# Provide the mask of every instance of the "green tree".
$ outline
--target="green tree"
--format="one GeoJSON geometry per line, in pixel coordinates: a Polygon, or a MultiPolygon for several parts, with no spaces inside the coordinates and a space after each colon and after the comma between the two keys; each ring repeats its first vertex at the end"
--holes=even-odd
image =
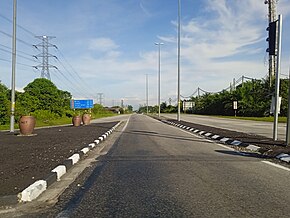
{"type": "Polygon", "coordinates": [[[129,105],[127,106],[129,113],[133,112],[133,106],[131,105],[129,105]]]}
{"type": "Polygon", "coordinates": [[[60,90],[49,80],[44,78],[38,78],[32,82],[27,85],[24,89],[24,93],[20,94],[17,100],[17,107],[18,114],[36,114],[40,117],[40,114],[46,114],[51,118],[49,119],[60,117],[64,115],[66,110],[69,110],[69,102],[71,98],[71,94],[68,92],[60,90]]]}
{"type": "Polygon", "coordinates": [[[0,124],[3,125],[8,123],[9,121],[9,111],[10,107],[9,94],[10,93],[8,88],[4,85],[1,82],[0,84],[0,124]]]}

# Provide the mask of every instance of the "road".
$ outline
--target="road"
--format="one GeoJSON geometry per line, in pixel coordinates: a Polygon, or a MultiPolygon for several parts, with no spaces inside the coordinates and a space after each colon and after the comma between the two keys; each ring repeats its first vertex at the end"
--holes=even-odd
{"type": "Polygon", "coordinates": [[[144,115],[132,115],[127,124],[119,134],[111,149],[107,148],[99,158],[62,194],[57,204],[51,208],[28,215],[31,217],[232,217],[289,217],[290,211],[290,190],[289,186],[290,172],[286,169],[281,169],[262,159],[237,152],[223,145],[220,145],[174,127],[162,123],[144,115]]]}
{"type": "MultiPolygon", "coordinates": [[[[210,116],[206,116],[187,114],[181,114],[181,120],[198,124],[206,125],[235,131],[248,133],[250,134],[261,135],[270,138],[274,137],[273,136],[273,123],[271,122],[255,121],[245,120],[233,119],[214,117],[210,116]]],[[[283,140],[287,139],[286,138],[286,124],[284,123],[279,123],[278,126],[278,139],[283,140]]],[[[172,119],[176,119],[177,115],[175,114],[162,114],[162,116],[172,119]]]]}

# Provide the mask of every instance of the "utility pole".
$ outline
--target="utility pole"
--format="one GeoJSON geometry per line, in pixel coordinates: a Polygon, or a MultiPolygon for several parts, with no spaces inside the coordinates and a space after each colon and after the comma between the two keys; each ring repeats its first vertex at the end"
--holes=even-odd
{"type": "Polygon", "coordinates": [[[15,77],[16,59],[16,20],[17,4],[17,0],[14,0],[13,3],[13,32],[12,51],[12,72],[11,91],[11,107],[10,126],[10,132],[14,132],[15,114],[15,77]]]}
{"type": "Polygon", "coordinates": [[[160,117],[160,91],[161,89],[160,80],[161,64],[161,55],[160,46],[164,44],[165,43],[162,43],[158,42],[160,43],[156,43],[154,44],[158,46],[158,117],[160,117]]]}
{"type": "Polygon", "coordinates": [[[244,87],[244,76],[242,76],[242,87],[244,87]]]}
{"type": "Polygon", "coordinates": [[[35,37],[43,41],[37,45],[34,45],[35,48],[42,47],[42,53],[41,53],[33,57],[37,59],[40,57],[42,58],[42,64],[33,67],[37,69],[40,68],[41,68],[41,78],[46,78],[50,80],[51,80],[50,74],[49,72],[49,68],[57,68],[56,66],[52,65],[49,64],[49,58],[51,57],[58,58],[55,56],[50,54],[48,50],[49,50],[49,47],[53,47],[57,48],[56,45],[54,45],[50,43],[49,42],[50,39],[57,38],[53,36],[47,36],[43,35],[45,36],[37,36],[35,37]]]}
{"type": "Polygon", "coordinates": [[[233,79],[233,91],[237,90],[236,89],[236,81],[234,77],[233,79]]]}
{"type": "Polygon", "coordinates": [[[288,102],[287,117],[286,135],[286,145],[289,146],[290,144],[290,66],[289,69],[288,76],[289,74],[288,83],[288,102]]]}
{"type": "MultiPolygon", "coordinates": [[[[277,20],[276,9],[277,0],[265,0],[264,4],[268,4],[268,14],[269,24],[277,20]]],[[[269,53],[269,80],[270,88],[272,83],[274,76],[275,78],[276,61],[275,55],[269,53]]],[[[270,35],[270,32],[269,33],[270,35]]],[[[277,32],[276,33],[277,35],[277,32]]]]}
{"type": "Polygon", "coordinates": [[[146,110],[148,116],[148,74],[146,74],[146,110]]]}
{"type": "Polygon", "coordinates": [[[178,64],[177,68],[178,74],[178,85],[177,96],[178,110],[177,117],[177,121],[180,121],[180,111],[181,107],[180,103],[181,105],[180,96],[180,40],[181,24],[180,18],[181,16],[181,11],[180,0],[178,0],[178,38],[177,36],[178,40],[177,39],[178,43],[178,49],[177,47],[178,53],[178,64]]]}

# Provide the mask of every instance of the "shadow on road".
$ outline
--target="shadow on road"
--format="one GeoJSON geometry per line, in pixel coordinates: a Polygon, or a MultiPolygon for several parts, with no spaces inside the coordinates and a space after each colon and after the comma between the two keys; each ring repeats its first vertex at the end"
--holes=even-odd
{"type": "MultiPolygon", "coordinates": [[[[197,138],[196,139],[192,138],[195,137],[194,135],[186,137],[182,137],[170,134],[162,134],[157,132],[149,131],[141,131],[133,130],[131,131],[123,131],[124,135],[128,134],[131,135],[139,135],[148,136],[164,138],[178,140],[185,141],[189,141],[202,143],[203,141],[197,138]]],[[[206,143],[208,143],[207,141],[206,143]]]]}
{"type": "Polygon", "coordinates": [[[236,151],[224,150],[215,150],[215,152],[221,153],[223,154],[237,156],[241,156],[255,158],[263,158],[263,159],[267,158],[266,156],[261,154],[249,152],[236,151]]]}

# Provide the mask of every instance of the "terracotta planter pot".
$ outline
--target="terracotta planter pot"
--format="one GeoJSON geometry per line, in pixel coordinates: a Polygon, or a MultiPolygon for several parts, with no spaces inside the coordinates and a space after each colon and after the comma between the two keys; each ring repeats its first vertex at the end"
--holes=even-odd
{"type": "Polygon", "coordinates": [[[91,117],[90,114],[83,114],[82,118],[83,124],[83,125],[87,125],[90,124],[91,117]]]}
{"type": "Polygon", "coordinates": [[[72,122],[73,126],[80,126],[81,124],[81,116],[75,116],[72,118],[72,122]]]}
{"type": "Polygon", "coordinates": [[[35,117],[31,116],[21,116],[20,120],[19,121],[19,126],[21,135],[30,135],[32,134],[35,127],[36,121],[35,117]]]}

